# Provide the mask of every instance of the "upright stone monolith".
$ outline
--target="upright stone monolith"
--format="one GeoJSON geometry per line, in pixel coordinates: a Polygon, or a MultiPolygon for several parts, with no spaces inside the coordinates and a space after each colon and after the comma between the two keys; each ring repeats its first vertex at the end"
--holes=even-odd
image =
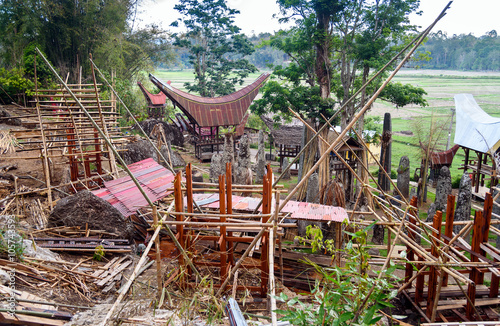
{"type": "Polygon", "coordinates": [[[234,135],[231,133],[229,133],[224,135],[224,143],[222,157],[222,162],[225,167],[226,162],[227,163],[231,163],[233,166],[234,164],[234,135]]]}
{"type": "MultiPolygon", "coordinates": [[[[237,167],[235,173],[235,184],[247,184],[248,174],[251,173],[250,166],[251,168],[251,160],[250,153],[249,140],[247,135],[243,135],[240,140],[239,145],[239,150],[237,158],[237,167]]],[[[250,182],[251,184],[251,179],[250,182]]]]}
{"type": "Polygon", "coordinates": [[[291,174],[289,168],[288,170],[289,163],[288,159],[286,156],[283,160],[282,169],[282,174],[283,172],[282,179],[285,180],[290,180],[291,178],[291,174]]]}
{"type": "Polygon", "coordinates": [[[381,149],[380,162],[383,168],[387,173],[390,176],[388,177],[383,173],[382,169],[379,169],[378,182],[382,190],[386,191],[386,192],[390,191],[391,160],[391,154],[392,130],[391,117],[390,113],[385,113],[384,117],[383,130],[381,141],[381,149]]]}
{"type": "MultiPolygon", "coordinates": [[[[472,182],[468,174],[469,173],[464,173],[461,178],[459,187],[459,191],[455,210],[454,221],[469,221],[471,213],[472,189],[472,182]]],[[[458,234],[463,227],[463,225],[454,225],[454,233],[458,234]]]]}
{"type": "Polygon", "coordinates": [[[443,166],[440,170],[436,188],[436,196],[435,201],[430,207],[428,211],[427,222],[433,222],[433,217],[438,210],[443,212],[445,215],[448,195],[452,193],[451,175],[448,167],[443,166]]]}
{"type": "Polygon", "coordinates": [[[317,173],[313,173],[309,178],[306,195],[306,202],[315,203],[319,203],[319,195],[318,197],[319,191],[319,182],[318,175],[317,173]]]}
{"type": "Polygon", "coordinates": [[[407,199],[409,199],[409,195],[410,169],[410,162],[408,157],[406,156],[402,156],[400,160],[399,166],[397,170],[398,175],[397,178],[397,187],[403,196],[407,199]]]}
{"type": "Polygon", "coordinates": [[[264,138],[264,134],[262,130],[259,131],[258,144],[257,162],[256,165],[256,183],[261,184],[262,184],[263,180],[263,176],[266,174],[265,167],[266,162],[265,159],[265,151],[264,138]]]}
{"type": "MultiPolygon", "coordinates": [[[[318,197],[319,189],[319,181],[317,173],[313,173],[309,178],[306,193],[306,202],[315,203],[319,203],[319,195],[318,197]]],[[[316,225],[321,227],[321,222],[314,222],[303,220],[298,220],[297,223],[299,236],[306,236],[306,229],[308,225],[316,225]]]]}
{"type": "Polygon", "coordinates": [[[222,155],[220,154],[214,154],[211,159],[210,170],[210,174],[209,174],[211,183],[212,182],[217,183],[219,175],[224,174],[225,172],[225,167],[222,161],[222,155]]]}

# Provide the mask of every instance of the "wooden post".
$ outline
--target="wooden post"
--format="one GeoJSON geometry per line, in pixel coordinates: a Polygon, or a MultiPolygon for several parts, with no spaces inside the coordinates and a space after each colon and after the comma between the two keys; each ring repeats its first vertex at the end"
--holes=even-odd
{"type": "MultiPolygon", "coordinates": [[[[261,257],[261,297],[267,297],[268,286],[269,270],[268,257],[269,235],[269,231],[265,230],[262,238],[261,257]]],[[[263,176],[263,197],[262,214],[270,214],[271,208],[271,198],[270,198],[272,191],[268,191],[270,190],[271,181],[268,180],[267,175],[263,176]]],[[[263,223],[267,223],[269,217],[265,216],[261,218],[263,223]]]]}
{"type": "MultiPolygon", "coordinates": [[[[226,191],[227,199],[227,214],[231,215],[232,213],[232,167],[230,162],[229,162],[227,163],[226,164],[226,183],[227,187],[226,191]]],[[[234,267],[234,248],[233,241],[228,241],[228,256],[229,264],[234,267]]],[[[233,236],[233,232],[228,232],[228,236],[231,237],[233,236]]]]}
{"type": "MultiPolygon", "coordinates": [[[[408,236],[411,240],[415,241],[416,223],[416,219],[415,215],[416,213],[412,210],[408,216],[409,220],[408,236]]],[[[405,282],[409,282],[413,275],[413,265],[410,263],[406,263],[405,274],[405,282]]],[[[415,257],[414,250],[407,245],[407,250],[406,248],[407,256],[407,261],[414,261],[415,257]]],[[[411,200],[410,203],[411,206],[417,207],[418,199],[415,195],[411,200]]],[[[408,286],[408,288],[411,288],[411,282],[408,286]]]]}
{"type": "MultiPolygon", "coordinates": [[[[435,295],[436,297],[437,277],[437,271],[436,266],[430,266],[430,271],[428,285],[428,291],[427,304],[426,315],[430,318],[433,314],[435,295]]],[[[433,227],[437,232],[432,231],[432,235],[438,239],[440,238],[441,231],[442,217],[442,212],[438,210],[434,216],[433,223],[433,227]]],[[[431,238],[431,253],[433,257],[438,257],[438,249],[440,243],[431,238]]],[[[443,271],[440,272],[443,273],[443,271]]]]}
{"type": "MultiPolygon", "coordinates": [[[[469,279],[473,282],[468,285],[468,290],[467,295],[471,301],[467,300],[466,311],[466,315],[469,320],[473,320],[475,299],[476,293],[476,286],[479,276],[479,272],[477,268],[473,267],[470,273],[469,279]]],[[[481,230],[484,222],[483,215],[481,211],[475,211],[474,227],[473,236],[471,246],[471,250],[474,252],[479,253],[480,249],[480,245],[482,238],[481,230]]],[[[474,255],[471,255],[471,262],[478,262],[478,258],[474,255]]]]}
{"type": "MultiPolygon", "coordinates": [[[[159,292],[162,292],[159,290],[163,288],[162,275],[161,269],[162,269],[161,257],[160,236],[157,236],[155,239],[156,262],[157,272],[157,285],[159,292]]],[[[155,226],[155,229],[158,225],[158,220],[159,222],[158,216],[157,207],[153,205],[153,212],[152,210],[153,218],[153,222],[155,226]]]]}
{"type": "MultiPolygon", "coordinates": [[[[181,185],[181,176],[182,178],[181,172],[178,172],[175,178],[174,183],[174,188],[175,210],[177,212],[184,212],[183,197],[181,185]]],[[[185,244],[183,230],[183,225],[177,225],[176,228],[178,241],[183,250],[185,250],[185,244]]],[[[179,266],[184,274],[186,271],[185,261],[183,255],[179,255],[179,266]]],[[[181,286],[185,286],[185,277],[183,273],[180,280],[181,286]]],[[[176,221],[183,221],[184,217],[180,214],[176,216],[176,221]]]]}
{"type": "Polygon", "coordinates": [[[45,177],[47,189],[47,195],[50,209],[53,209],[52,195],[51,188],[51,182],[49,168],[48,157],[48,153],[45,134],[44,127],[40,110],[40,100],[38,94],[37,71],[37,64],[36,60],[37,56],[35,53],[34,62],[35,88],[36,102],[36,109],[38,117],[39,122],[42,141],[43,148],[41,150],[45,177]]]}
{"type": "MultiPolygon", "coordinates": [[[[448,195],[447,202],[447,209],[446,214],[445,235],[446,237],[451,239],[453,236],[453,227],[455,208],[455,196],[451,195],[448,195]]],[[[442,277],[443,282],[442,286],[447,286],[448,282],[448,274],[443,272],[441,269],[441,273],[445,273],[442,277]]],[[[449,240],[445,239],[444,242],[449,245],[449,240]]],[[[444,263],[446,263],[447,259],[446,257],[443,257],[444,263]]],[[[448,252],[448,250],[445,251],[448,252]]]]}
{"type": "MultiPolygon", "coordinates": [[[[192,170],[192,166],[190,162],[186,167],[186,189],[187,211],[189,213],[194,213],[193,198],[193,191],[192,170]]],[[[191,259],[193,257],[190,253],[192,245],[191,240],[193,231],[188,231],[188,234],[186,234],[185,242],[185,246],[188,256],[189,254],[191,259]]],[[[191,277],[192,275],[192,269],[188,266],[187,268],[188,276],[191,277]]],[[[192,220],[194,217],[188,215],[188,218],[192,220]]]]}
{"type": "MultiPolygon", "coordinates": [[[[481,231],[480,233],[482,237],[480,243],[488,242],[489,232],[492,214],[493,203],[493,199],[491,193],[486,193],[485,198],[483,209],[483,223],[481,227],[481,231]]],[[[484,284],[484,272],[479,272],[477,284],[484,284]]],[[[486,252],[482,249],[480,249],[480,253],[482,256],[486,256],[486,252]]]]}
{"type": "MultiPolygon", "coordinates": [[[[220,251],[220,270],[221,284],[225,281],[227,273],[227,253],[226,232],[227,226],[220,226],[220,237],[219,241],[220,251]]],[[[226,216],[225,218],[226,210],[226,206],[225,179],[225,175],[219,175],[219,188],[220,218],[220,222],[226,222],[226,216]]]]}

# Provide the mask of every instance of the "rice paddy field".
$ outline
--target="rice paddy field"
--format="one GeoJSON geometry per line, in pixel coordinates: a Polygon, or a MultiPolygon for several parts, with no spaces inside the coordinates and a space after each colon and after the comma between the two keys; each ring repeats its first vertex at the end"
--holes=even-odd
{"type": "MultiPolygon", "coordinates": [[[[407,69],[399,72],[394,81],[404,83],[408,83],[422,88],[427,92],[426,99],[429,105],[427,107],[409,106],[397,108],[390,103],[378,100],[367,115],[383,117],[385,112],[391,112],[393,133],[392,154],[392,169],[396,170],[401,156],[406,155],[410,158],[411,170],[411,175],[420,164],[418,141],[411,133],[415,133],[415,124],[419,123],[424,130],[432,125],[442,123],[445,127],[439,129],[439,139],[436,145],[435,151],[441,151],[446,149],[452,110],[455,106],[453,97],[457,94],[466,93],[472,94],[482,109],[493,117],[500,117],[500,72],[472,72],[433,70],[413,70],[407,69]]],[[[193,70],[173,71],[159,70],[153,74],[165,82],[171,80],[172,86],[185,90],[184,83],[194,81],[193,70]]],[[[459,178],[462,172],[458,168],[464,158],[463,151],[459,150],[454,160],[451,170],[452,178],[459,178]]],[[[263,72],[259,72],[250,75],[241,87],[245,86],[255,80],[263,72]]],[[[451,129],[450,146],[454,146],[455,118],[451,129]]]]}

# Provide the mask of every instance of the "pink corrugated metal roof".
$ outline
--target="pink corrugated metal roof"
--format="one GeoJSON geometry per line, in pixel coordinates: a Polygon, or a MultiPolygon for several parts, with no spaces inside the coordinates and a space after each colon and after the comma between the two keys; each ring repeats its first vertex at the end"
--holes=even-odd
{"type": "MultiPolygon", "coordinates": [[[[283,213],[292,213],[288,218],[301,220],[324,221],[342,222],[349,218],[344,208],[332,206],[310,203],[305,202],[289,201],[281,211],[283,213]]],[[[239,210],[252,211],[256,208],[260,200],[259,198],[237,196],[233,195],[232,198],[233,209],[239,210]]],[[[218,209],[219,207],[218,194],[194,194],[193,197],[196,202],[201,206],[209,208],[218,209]]],[[[262,211],[260,207],[258,211],[262,211]]]]}
{"type": "MultiPolygon", "coordinates": [[[[107,201],[113,206],[118,209],[123,216],[127,217],[134,214],[139,208],[147,206],[148,203],[131,178],[127,176],[115,180],[104,182],[104,188],[93,191],[93,194],[107,201]]],[[[160,165],[151,158],[144,160],[127,166],[134,176],[139,182],[150,200],[154,202],[170,194],[173,191],[167,191],[167,188],[173,188],[174,174],[160,165]]]]}

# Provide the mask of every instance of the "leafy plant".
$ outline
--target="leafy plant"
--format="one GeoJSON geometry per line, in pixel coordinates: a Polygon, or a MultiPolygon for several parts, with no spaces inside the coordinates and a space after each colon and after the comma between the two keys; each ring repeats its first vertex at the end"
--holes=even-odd
{"type": "Polygon", "coordinates": [[[19,101],[19,96],[24,93],[28,96],[32,96],[34,88],[34,83],[30,80],[24,77],[24,70],[20,68],[16,68],[9,70],[4,68],[0,68],[0,101],[4,103],[11,103],[16,97],[19,101]]]}
{"type": "MultiPolygon", "coordinates": [[[[396,296],[398,290],[393,290],[391,279],[396,268],[392,263],[387,269],[376,273],[383,273],[377,277],[373,277],[369,275],[370,266],[368,262],[369,256],[366,246],[367,231],[375,225],[373,224],[354,233],[343,231],[351,237],[342,253],[346,256],[345,267],[338,267],[326,268],[319,266],[311,261],[307,261],[322,277],[321,281],[317,280],[312,293],[312,303],[307,304],[296,298],[289,299],[286,294],[282,293],[279,298],[286,302],[288,309],[276,311],[284,316],[281,319],[298,326],[321,325],[372,325],[381,319],[381,315],[377,314],[377,310],[392,306],[389,301],[396,296]]],[[[323,240],[320,229],[315,226],[308,226],[307,233],[312,239],[313,248],[317,247],[326,250],[333,255],[341,253],[334,251],[333,240],[323,240]]]]}
{"type": "Polygon", "coordinates": [[[102,245],[98,245],[95,249],[95,251],[93,257],[94,260],[101,261],[103,257],[104,258],[105,255],[105,251],[103,246],[102,245]]]}

